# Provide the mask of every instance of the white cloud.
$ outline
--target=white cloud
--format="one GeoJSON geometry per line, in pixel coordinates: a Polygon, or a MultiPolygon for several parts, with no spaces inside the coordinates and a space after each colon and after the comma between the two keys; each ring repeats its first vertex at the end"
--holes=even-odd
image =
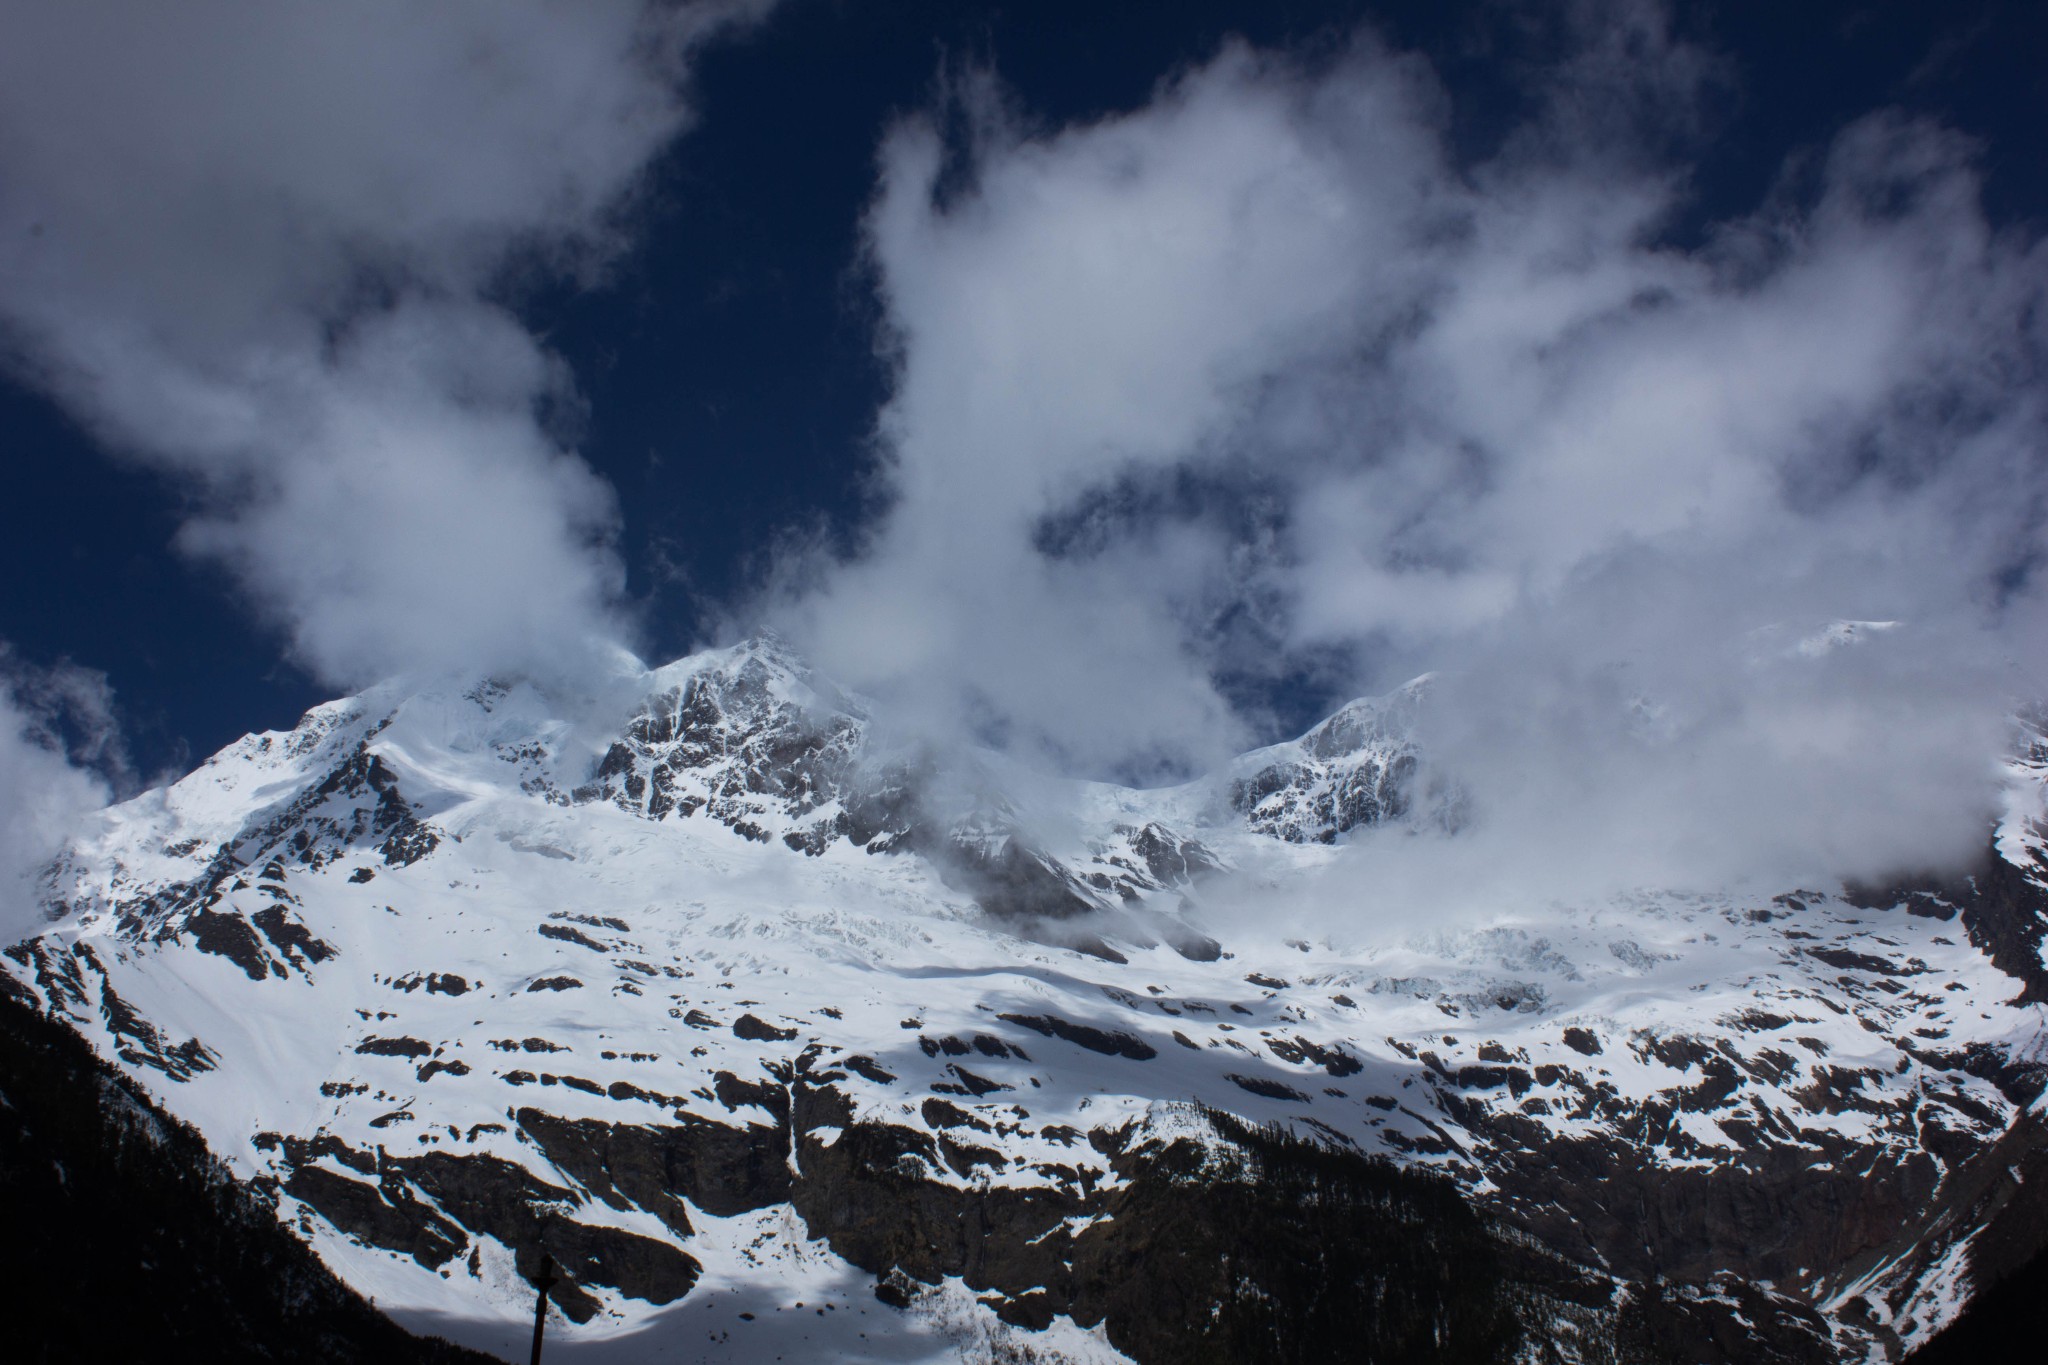
{"type": "Polygon", "coordinates": [[[0,643],[0,944],[9,944],[40,927],[36,878],[83,817],[100,806],[132,778],[112,711],[111,695],[103,675],[63,663],[45,670],[26,666],[0,643]]]}
{"type": "Polygon", "coordinates": [[[1177,590],[1199,596],[1209,547],[1171,532],[1144,547],[1126,575],[1121,545],[1096,563],[1044,555],[1033,544],[1039,521],[1114,476],[1229,458],[1234,429],[1272,375],[1398,319],[1424,283],[1407,268],[1414,243],[1441,229],[1438,173],[1420,72],[1373,52],[1358,57],[1359,78],[1306,83],[1286,65],[1234,48],[1209,69],[1164,91],[1155,106],[1130,117],[1032,140],[993,120],[976,151],[976,184],[943,209],[933,199],[943,151],[932,127],[914,122],[896,131],[882,151],[882,187],[869,221],[871,247],[902,367],[882,423],[894,510],[873,553],[838,573],[792,628],[856,684],[907,695],[948,715],[968,696],[971,706],[1025,727],[1024,741],[1054,744],[1085,756],[1180,748],[1193,736],[1238,738],[1229,711],[1190,652],[1159,573],[1182,561],[1193,575],[1177,590]]]}
{"type": "Polygon", "coordinates": [[[611,633],[619,569],[605,542],[617,518],[610,492],[539,417],[569,394],[569,377],[492,297],[511,272],[596,271],[616,248],[647,160],[686,124],[685,59],[711,32],[766,9],[764,0],[675,5],[629,0],[368,0],[347,4],[5,0],[0,14],[0,339],[17,375],[50,390],[112,447],[189,479],[203,507],[181,537],[186,548],[229,564],[308,667],[343,685],[402,670],[549,669],[611,633]]]}
{"type": "Polygon", "coordinates": [[[1511,850],[1669,879],[1849,871],[1956,857],[1981,843],[2006,716],[2042,675],[2043,352],[2048,256],[2038,241],[1986,223],[1968,144],[1939,128],[1880,111],[1853,125],[1765,204],[1685,248],[1660,235],[1683,201],[1683,133],[1716,62],[1668,40],[1657,8],[1624,5],[1626,42],[1597,41],[1556,73],[1532,121],[1483,164],[1459,165],[1446,145],[1443,95],[1423,66],[1367,42],[1319,64],[1231,47],[1127,116],[1037,134],[982,111],[964,177],[948,174],[934,127],[913,120],[885,142],[869,238],[898,375],[880,426],[891,511],[858,557],[790,566],[779,616],[830,673],[904,701],[942,732],[986,734],[1094,771],[1208,760],[1246,733],[1218,680],[1350,657],[1359,687],[1447,670],[1434,744],[1511,850]],[[1755,631],[1815,631],[1832,619],[1901,620],[1899,631],[1823,658],[1758,665],[1755,631]]]}

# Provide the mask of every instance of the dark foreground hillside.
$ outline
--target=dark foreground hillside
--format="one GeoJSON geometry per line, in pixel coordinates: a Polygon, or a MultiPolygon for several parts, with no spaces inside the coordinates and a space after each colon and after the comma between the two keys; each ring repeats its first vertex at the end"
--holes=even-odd
{"type": "Polygon", "coordinates": [[[1957,1320],[1907,1359],[1906,1365],[1979,1365],[1983,1362],[2018,1361],[2035,1358],[2048,1347],[2048,1252],[2044,1252],[1974,1299],[1957,1320]]]}
{"type": "Polygon", "coordinates": [[[369,1306],[282,1228],[256,1194],[228,1178],[193,1131],[164,1115],[94,1056],[74,1034],[0,991],[0,1207],[6,1214],[0,1239],[0,1280],[11,1308],[5,1330],[7,1360],[19,1362],[150,1361],[312,1361],[485,1365],[489,1358],[445,1343],[412,1336],[369,1306]]]}

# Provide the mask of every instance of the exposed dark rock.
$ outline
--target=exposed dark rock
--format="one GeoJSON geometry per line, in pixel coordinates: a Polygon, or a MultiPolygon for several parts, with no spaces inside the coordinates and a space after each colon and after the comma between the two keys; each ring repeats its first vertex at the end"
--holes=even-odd
{"type": "Polygon", "coordinates": [[[1550,1300],[1550,1284],[1512,1283],[1497,1244],[1449,1184],[1247,1127],[1220,1115],[1216,1124],[1245,1160],[1234,1172],[1219,1174],[1199,1147],[1185,1141],[1127,1151],[1116,1135],[1095,1135],[1126,1180],[1111,1192],[1088,1193],[1092,1179],[1070,1188],[961,1190],[913,1174],[947,1162],[931,1136],[882,1124],[847,1129],[830,1146],[806,1141],[794,1199],[809,1228],[854,1263],[884,1276],[885,1302],[909,1303],[922,1283],[957,1274],[976,1292],[999,1297],[1025,1323],[1065,1312],[1084,1325],[1103,1324],[1112,1344],[1142,1362],[1310,1362],[1361,1359],[1494,1362],[1509,1358],[1519,1337],[1513,1295],[1550,1300]],[[1104,1214],[1076,1238],[1065,1231],[1066,1218],[1104,1214]]]}
{"type": "MultiPolygon", "coordinates": [[[[866,753],[867,718],[843,699],[821,695],[808,707],[792,699],[813,681],[807,669],[771,638],[750,641],[730,662],[694,675],[679,687],[648,700],[573,800],[610,800],[626,810],[655,820],[706,815],[746,838],[766,842],[777,823],[785,846],[814,857],[841,838],[872,853],[916,853],[930,861],[949,884],[971,896],[986,911],[1037,937],[1039,921],[1055,924],[1199,879],[1220,865],[1205,846],[1160,824],[1115,827],[1125,846],[1103,848],[1074,868],[1034,845],[1002,799],[964,811],[929,806],[938,771],[930,754],[881,758],[866,753]]],[[[1201,935],[1184,929],[1165,935],[1176,950],[1210,961],[1221,948],[1201,935]]],[[[1055,937],[1047,930],[1044,938],[1115,961],[1125,960],[1099,935],[1055,937]]]]}
{"type": "Polygon", "coordinates": [[[1363,1063],[1339,1047],[1321,1045],[1298,1035],[1292,1041],[1282,1038],[1269,1038],[1266,1045],[1277,1056],[1291,1063],[1309,1063],[1321,1066],[1334,1078],[1355,1074],[1362,1070],[1363,1063]]]}
{"type": "Polygon", "coordinates": [[[529,1037],[523,1040],[494,1040],[491,1046],[498,1050],[508,1052],[523,1051],[527,1053],[553,1054],[570,1050],[541,1037],[529,1037]]]}
{"type": "Polygon", "coordinates": [[[1071,949],[1119,965],[1127,965],[1129,959],[1096,934],[1053,933],[1049,934],[1026,934],[1025,936],[1071,949]]]}
{"type": "Polygon", "coordinates": [[[1859,953],[1845,949],[1809,948],[1805,952],[1815,959],[1842,970],[1855,970],[1887,975],[1910,975],[1925,970],[1924,966],[1902,965],[1874,955],[1859,953]]]}
{"type": "Polygon", "coordinates": [[[1507,1270],[1483,1226],[1449,1185],[1213,1114],[1211,1124],[1241,1153],[1238,1171],[1218,1179],[1203,1151],[1186,1141],[1111,1157],[1129,1184],[1105,1198],[1111,1216],[1083,1232],[1074,1245],[1075,1320],[1103,1321],[1111,1343],[1140,1361],[1317,1361],[1347,1359],[1505,1360],[1521,1334],[1510,1301],[1507,1270]]]}
{"type": "Polygon", "coordinates": [[[1312,1102],[1309,1096],[1281,1082],[1259,1077],[1250,1077],[1230,1072],[1226,1078],[1248,1092],[1269,1098],[1306,1104],[1312,1102]]]}
{"type": "MultiPolygon", "coordinates": [[[[1057,1229],[1063,1219],[1082,1212],[1080,1196],[1056,1189],[995,1187],[973,1192],[937,1182],[918,1172],[937,1172],[947,1164],[930,1132],[888,1124],[861,1124],[841,1131],[829,1146],[807,1136],[799,1136],[799,1164],[804,1174],[792,1191],[793,1203],[814,1236],[824,1236],[839,1255],[878,1274],[896,1268],[926,1284],[959,1273],[977,1290],[1004,1285],[1023,1293],[1041,1285],[1056,1292],[1071,1282],[1065,1258],[1071,1240],[1057,1229]]],[[[960,1114],[954,1107],[935,1100],[927,1103],[960,1114]]]]}
{"type": "MultiPolygon", "coordinates": [[[[591,783],[574,793],[579,800],[609,798],[625,809],[655,819],[703,813],[752,838],[766,838],[757,821],[772,808],[803,818],[843,793],[855,759],[861,721],[846,715],[811,715],[776,692],[776,673],[800,674],[803,670],[771,643],[763,641],[730,672],[712,671],[692,677],[681,687],[649,701],[600,763],[591,783]]],[[[826,820],[796,830],[792,846],[816,853],[836,832],[826,820]]],[[[880,837],[891,822],[881,817],[870,837],[880,837]]]]}
{"type": "Polygon", "coordinates": [[[732,1032],[740,1038],[751,1041],[786,1041],[794,1039],[798,1034],[795,1028],[782,1028],[771,1025],[750,1013],[742,1015],[732,1026],[732,1032]]]}
{"type": "Polygon", "coordinates": [[[870,1058],[864,1055],[853,1055],[844,1059],[843,1064],[849,1070],[877,1084],[887,1084],[895,1082],[897,1077],[879,1066],[870,1058]]]}
{"type": "Polygon", "coordinates": [[[1168,925],[1166,932],[1167,943],[1179,954],[1190,961],[1209,962],[1220,960],[1223,951],[1219,941],[1181,926],[1168,925]]]}
{"type": "Polygon", "coordinates": [[[434,1051],[433,1046],[419,1039],[401,1036],[390,1038],[370,1038],[360,1042],[354,1050],[358,1055],[394,1056],[411,1059],[429,1055],[434,1051]]]}
{"type": "Polygon", "coordinates": [[[649,1090],[622,1080],[613,1082],[604,1088],[605,1095],[612,1100],[638,1100],[666,1108],[679,1110],[685,1108],[687,1103],[683,1098],[649,1090]]]}
{"type": "MultiPolygon", "coordinates": [[[[1609,1100],[1588,1086],[1586,1097],[1616,1134],[1549,1138],[1524,1130],[1522,1117],[1444,1095],[1446,1107],[1470,1133],[1495,1147],[1489,1173],[1500,1189],[1495,1207],[1546,1245],[1587,1264],[1603,1265],[1629,1279],[1703,1284],[1724,1271],[1789,1289],[1809,1283],[1816,1269],[1859,1265],[1899,1237],[1901,1228],[1921,1221],[1941,1170],[1921,1151],[1869,1161],[1857,1168],[1838,1166],[1789,1144],[1770,1145],[1709,1165],[1673,1167],[1659,1159],[1660,1146],[1687,1155],[1677,1103],[1655,1100],[1636,1107],[1609,1100]]],[[[1836,1140],[1815,1129],[1806,1136],[1826,1153],[1836,1140]]]]}
{"type": "Polygon", "coordinates": [[[200,951],[225,957],[239,966],[250,979],[260,981],[271,975],[274,969],[280,977],[285,972],[266,952],[256,932],[247,921],[238,915],[199,909],[186,918],[183,928],[200,951]]]}
{"type": "Polygon", "coordinates": [[[580,1283],[614,1287],[628,1296],[661,1306],[686,1295],[701,1273],[700,1263],[669,1243],[603,1225],[591,1225],[555,1219],[543,1221],[524,1247],[515,1247],[521,1263],[531,1267],[544,1249],[570,1278],[555,1285],[549,1297],[572,1318],[582,1322],[595,1314],[598,1301],[577,1287],[580,1283]]]}
{"type": "MultiPolygon", "coordinates": [[[[2023,1108],[2031,1105],[2048,1086],[2048,1066],[2039,1061],[2013,1059],[2004,1050],[1982,1043],[1974,1043],[1960,1051],[1914,1050],[1914,1056],[1925,1064],[1945,1070],[1959,1070],[1992,1083],[2008,1100],[2023,1108]]],[[[1980,1121],[1996,1125],[1996,1115],[1979,1114],[1980,1121]]]]}
{"type": "Polygon", "coordinates": [[[1975,866],[1962,875],[1925,874],[1900,878],[1881,886],[1849,886],[1842,899],[1865,910],[1905,908],[1914,913],[1934,913],[1934,907],[1958,908],[1971,943],[1989,956],[1996,967],[2023,984],[2015,1003],[2048,1003],[2048,965],[2042,958],[2043,937],[2048,937],[2048,871],[2036,861],[2020,868],[1999,855],[1995,847],[1987,848],[1975,866]]]}
{"type": "Polygon", "coordinates": [[[947,881],[970,894],[989,913],[1012,921],[1067,920],[1096,910],[1097,903],[1072,873],[1048,856],[1013,838],[1003,838],[993,850],[978,840],[955,840],[938,864],[947,881]]]}
{"type": "Polygon", "coordinates": [[[300,965],[300,958],[306,963],[316,964],[335,956],[335,948],[314,936],[299,920],[289,917],[281,905],[273,905],[252,913],[250,919],[285,957],[295,965],[300,965]]]}
{"type": "Polygon", "coordinates": [[[639,1207],[653,1214],[679,1234],[687,1234],[690,1226],[682,1200],[687,1199],[714,1216],[724,1217],[787,1200],[790,1180],[781,1130],[755,1125],[737,1127],[691,1118],[672,1124],[640,1126],[565,1119],[531,1108],[517,1110],[516,1122],[557,1168],[614,1208],[639,1207]]]}
{"type": "Polygon", "coordinates": [[[997,1092],[1010,1091],[1013,1087],[981,1076],[963,1067],[955,1065],[948,1068],[949,1072],[956,1078],[960,1086],[968,1093],[978,1098],[997,1092]]]}
{"type": "Polygon", "coordinates": [[[1109,1031],[1078,1024],[1055,1016],[1002,1013],[997,1018],[1051,1037],[1059,1038],[1095,1052],[1137,1060],[1149,1060],[1157,1056],[1156,1050],[1143,1040],[1119,1031],[1109,1031]]]}
{"type": "Polygon", "coordinates": [[[929,1098],[923,1101],[921,1113],[927,1126],[935,1129],[946,1128],[967,1128],[986,1133],[994,1132],[992,1125],[977,1118],[949,1102],[935,1098],[929,1098]]]}
{"type": "Polygon", "coordinates": [[[1615,1340],[1623,1359],[1656,1365],[1833,1365],[1837,1358],[1829,1327],[1811,1307],[1726,1275],[1702,1287],[1673,1287],[1655,1283],[1633,1286],[1620,1314],[1615,1340]]]}
{"type": "Polygon", "coordinates": [[[609,951],[605,945],[572,927],[554,923],[543,923],[537,926],[537,932],[542,936],[557,940],[571,943],[600,952],[609,951]]]}
{"type": "Polygon", "coordinates": [[[1157,823],[1148,823],[1130,836],[1131,845],[1155,880],[1162,886],[1182,885],[1222,869],[1221,865],[1210,851],[1197,841],[1183,837],[1157,823]]]}
{"type": "Polygon", "coordinates": [[[579,1224],[555,1212],[561,1204],[578,1202],[572,1191],[544,1183],[519,1166],[491,1155],[430,1152],[417,1157],[380,1156],[379,1175],[387,1192],[410,1186],[430,1198],[449,1216],[474,1233],[493,1238],[521,1254],[549,1251],[570,1277],[552,1295],[565,1312],[580,1322],[595,1314],[599,1302],[576,1285],[601,1285],[659,1305],[685,1294],[699,1272],[696,1262],[670,1244],[607,1227],[579,1224]]]}
{"type": "Polygon", "coordinates": [[[772,1114],[779,1125],[786,1125],[790,1117],[790,1091],[781,1084],[744,1081],[732,1073],[720,1071],[714,1076],[714,1091],[718,1100],[730,1111],[751,1105],[772,1114]]]}
{"type": "Polygon", "coordinates": [[[159,1030],[115,992],[110,983],[103,981],[101,985],[101,1014],[117,1047],[117,1056],[131,1065],[148,1065],[175,1081],[188,1081],[194,1074],[215,1069],[218,1057],[195,1037],[172,1046],[159,1030]]]}
{"type": "Polygon", "coordinates": [[[308,1165],[294,1169],[281,1186],[286,1193],[308,1205],[337,1228],[370,1245],[410,1255],[432,1270],[458,1255],[469,1243],[462,1229],[416,1199],[402,1196],[394,1203],[379,1186],[344,1176],[320,1166],[308,1165]]]}
{"type": "Polygon", "coordinates": [[[1294,842],[1332,842],[1348,830],[1402,818],[1412,806],[1410,790],[1419,768],[1415,751],[1375,703],[1354,703],[1309,731],[1300,739],[1300,758],[1277,762],[1233,781],[1229,794],[1232,807],[1243,814],[1252,829],[1294,842]]]}
{"type": "Polygon", "coordinates": [[[630,932],[632,926],[617,916],[602,916],[557,910],[549,915],[550,920],[573,922],[591,927],[608,929],[623,933],[630,932]]]}

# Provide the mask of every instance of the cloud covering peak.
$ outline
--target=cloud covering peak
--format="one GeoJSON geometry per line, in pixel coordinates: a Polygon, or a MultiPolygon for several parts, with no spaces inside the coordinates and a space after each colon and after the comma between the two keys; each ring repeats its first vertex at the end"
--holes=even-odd
{"type": "MultiPolygon", "coordinates": [[[[523,277],[598,272],[619,249],[645,166],[688,123],[686,61],[711,34],[765,11],[767,0],[468,0],[313,3],[0,0],[0,360],[14,379],[47,392],[104,446],[165,475],[186,506],[179,548],[227,568],[243,595],[285,639],[292,659],[331,685],[352,687],[395,673],[574,673],[623,633],[614,493],[546,418],[575,404],[572,376],[503,302],[523,277]]],[[[8,937],[31,920],[27,879],[110,791],[104,755],[64,744],[51,715],[111,717],[103,677],[10,667],[0,681],[0,922],[8,937]]]]}
{"type": "Polygon", "coordinates": [[[1453,152],[1443,91],[1426,65],[1370,38],[1315,60],[1230,45],[1132,111],[1070,128],[1037,129],[967,81],[963,142],[916,118],[886,139],[868,233],[897,381],[879,426],[888,515],[858,555],[800,559],[786,572],[779,610],[788,630],[852,685],[906,699],[941,727],[1125,777],[1205,766],[1261,728],[1260,692],[1308,678],[1341,696],[1443,669],[1433,745],[1493,827],[1684,880],[1954,859],[1981,845],[2011,710],[2042,678],[2044,249],[2036,235],[1994,229],[1982,212],[1972,146],[1944,128],[1880,109],[1787,166],[1768,201],[1683,238],[1688,143],[1721,65],[1673,38],[1659,6],[1592,6],[1573,55],[1536,78],[1529,117],[1478,161],[1453,152]],[[1823,657],[1758,660],[1757,631],[1812,633],[1837,620],[1902,620],[1900,630],[1823,657]]]}
{"type": "MultiPolygon", "coordinates": [[[[939,107],[885,133],[861,239],[892,385],[876,424],[875,520],[854,552],[796,546],[738,615],[773,623],[826,673],[948,741],[983,742],[1064,771],[1150,782],[1185,775],[1286,730],[1281,717],[1438,671],[1421,738],[1472,807],[1464,865],[1596,867],[1608,879],[1686,884],[1860,873],[1961,858],[1982,844],[2012,713],[2042,691],[2048,252],[2038,232],[1988,220],[1972,144],[1940,124],[1880,108],[1787,159],[1768,196],[1702,224],[1687,186],[1713,106],[1740,73],[1674,35],[1663,5],[1612,0],[1569,7],[1561,45],[1528,67],[1521,120],[1476,153],[1431,65],[1366,33],[1307,52],[1231,43],[1162,81],[1142,106],[1062,127],[1035,123],[989,72],[952,78],[939,107]],[[1836,622],[1898,622],[1822,649],[1836,622]]],[[[627,635],[615,492],[573,449],[574,377],[515,310],[532,280],[598,279],[629,238],[647,166],[689,122],[689,61],[713,35],[765,12],[765,0],[302,4],[0,1],[0,364],[52,395],[105,445],[168,477],[187,500],[178,545],[227,571],[304,667],[342,688],[395,674],[580,674],[627,635]]],[[[57,752],[38,739],[6,750],[26,773],[57,752]]]]}

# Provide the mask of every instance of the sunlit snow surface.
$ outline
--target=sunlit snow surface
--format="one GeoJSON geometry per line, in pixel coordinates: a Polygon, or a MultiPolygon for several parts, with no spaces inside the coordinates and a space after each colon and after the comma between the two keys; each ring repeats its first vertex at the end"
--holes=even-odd
{"type": "MultiPolygon", "coordinates": [[[[294,732],[245,738],[175,785],[108,811],[60,867],[53,895],[69,914],[8,965],[248,1177],[284,1173],[258,1134],[331,1135],[367,1151],[492,1153],[575,1190],[515,1129],[515,1105],[618,1123],[662,1123],[676,1105],[725,1125],[774,1119],[716,1098],[717,1073],[758,1078],[815,1044],[836,1058],[859,1053],[894,1081],[846,1077],[857,1117],[917,1126],[934,1084],[997,1131],[1006,1167],[929,1173],[957,1183],[1039,1183],[1038,1164],[1103,1164],[1064,1131],[1186,1121],[1173,1104],[1191,1099],[1452,1174],[1482,1198],[1499,1195],[1494,1139],[1459,1124],[1439,1098],[1451,1092],[1564,1137],[1612,1128],[1587,1094],[1641,1098],[1700,1084],[1700,1068],[1659,1059],[1656,1041],[1687,1034],[1742,1066],[1733,1105],[1680,1112],[1654,1154],[1666,1166],[1710,1165],[1740,1153],[1726,1122],[1781,1124],[1795,1148],[1830,1132],[1876,1153],[1921,1143],[1907,1112],[1988,1141],[2015,1113],[1994,1085],[1905,1051],[1989,1041],[2023,1057],[2048,1052],[2041,1008],[2004,1005],[2019,988],[1969,944],[1958,921],[1863,910],[1810,891],[1796,902],[1652,894],[1514,915],[1477,928],[1363,926],[1358,937],[1297,937],[1286,917],[1207,919],[1199,887],[1148,893],[1141,906],[1222,941],[1212,962],[1122,938],[1124,964],[1017,936],[915,855],[871,853],[842,840],[813,855],[696,814],[653,820],[609,800],[574,800],[630,711],[628,700],[585,703],[577,725],[528,687],[408,696],[375,693],[315,710],[294,732]],[[215,912],[250,915],[278,906],[333,953],[317,961],[277,946],[263,980],[134,907],[202,875],[221,848],[294,806],[364,743],[440,842],[408,866],[389,863],[368,835],[299,861],[289,844],[226,884],[215,912]],[[178,1080],[112,1031],[109,988],[169,1047],[196,1038],[215,1062],[178,1080]],[[1065,1020],[1143,1041],[1155,1056],[1108,1055],[998,1019],[1003,1014],[1065,1020]],[[998,1038],[1020,1055],[935,1051],[930,1040],[998,1038]],[[416,1039],[432,1051],[413,1056],[358,1052],[365,1042],[416,1039]],[[749,1041],[732,1030],[745,1014],[795,1037],[749,1041]],[[1824,1103],[1844,1075],[1865,1104],[1824,1103]],[[464,993],[428,989],[432,977],[462,977],[464,993]]],[[[1121,1361],[1103,1338],[1060,1319],[1044,1334],[1006,1327],[955,1281],[899,1313],[782,1206],[724,1219],[689,1210],[703,1278],[685,1298],[662,1309],[608,1290],[592,1323],[552,1322],[551,1360],[985,1360],[1024,1340],[1045,1360],[1121,1361]]],[[[344,1278],[409,1323],[514,1357],[526,1349],[533,1293],[494,1241],[439,1270],[356,1242],[284,1195],[280,1212],[344,1278]]],[[[1060,807],[1045,844],[1071,861],[1112,839],[1113,826],[1155,820],[1189,833],[1276,904],[1338,851],[1256,832],[1206,785],[1158,793],[1040,781],[1018,802],[1060,807]]],[[[1890,1320],[1912,1341],[1953,1314],[1964,1241],[1929,1270],[1890,1320]]],[[[2020,764],[2002,840],[2010,857],[2038,843],[2039,772],[2020,764]]],[[[727,650],[621,684],[620,698],[659,692],[742,657],[727,650]]],[[[673,1241],[652,1214],[579,1197],[575,1218],[673,1241]]],[[[1884,1265],[1854,1282],[1796,1286],[1824,1304],[1886,1286],[1884,1265]]],[[[804,680],[776,672],[777,694],[820,705],[804,680]]]]}

